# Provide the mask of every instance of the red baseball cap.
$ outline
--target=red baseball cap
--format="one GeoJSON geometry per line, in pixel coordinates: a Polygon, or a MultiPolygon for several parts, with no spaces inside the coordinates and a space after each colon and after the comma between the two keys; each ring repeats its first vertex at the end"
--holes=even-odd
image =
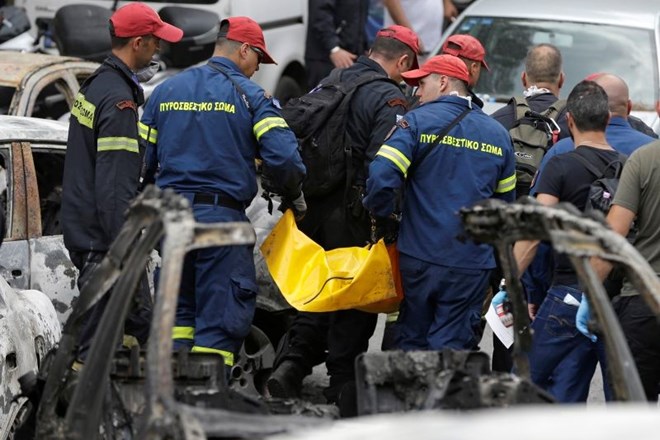
{"type": "Polygon", "coordinates": [[[224,37],[228,39],[242,43],[246,43],[258,49],[264,54],[260,63],[269,64],[277,64],[267,51],[263,32],[259,24],[251,18],[243,16],[236,17],[230,17],[221,21],[221,30],[227,22],[228,24],[228,29],[226,33],[221,33],[218,37],[224,37]]]}
{"type": "Polygon", "coordinates": [[[448,76],[459,79],[469,84],[469,74],[464,62],[455,56],[446,54],[442,54],[430,58],[418,69],[408,71],[401,74],[407,84],[414,86],[418,85],[420,79],[434,73],[448,76]]]}
{"type": "Polygon", "coordinates": [[[162,21],[158,14],[151,8],[144,3],[136,2],[124,6],[118,9],[110,18],[116,36],[124,38],[148,35],[152,35],[170,43],[175,43],[181,40],[184,32],[180,29],[162,21]]]}
{"type": "Polygon", "coordinates": [[[605,74],[601,72],[596,72],[598,73],[593,73],[584,78],[585,81],[594,81],[601,76],[605,74]]]}
{"type": "Polygon", "coordinates": [[[491,71],[485,61],[485,49],[478,39],[470,35],[464,34],[456,34],[449,37],[443,44],[441,52],[446,54],[463,57],[472,60],[480,62],[486,70],[491,71]],[[458,47],[449,47],[450,43],[458,47]]]}
{"type": "Polygon", "coordinates": [[[376,37],[391,38],[395,39],[405,44],[412,49],[415,55],[412,65],[412,69],[418,69],[419,67],[417,56],[420,52],[419,38],[415,32],[406,27],[398,25],[392,25],[377,32],[376,37]]]}

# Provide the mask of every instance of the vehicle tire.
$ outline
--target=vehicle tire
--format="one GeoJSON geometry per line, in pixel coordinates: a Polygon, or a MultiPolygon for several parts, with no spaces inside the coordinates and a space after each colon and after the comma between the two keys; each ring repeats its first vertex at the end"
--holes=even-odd
{"type": "Polygon", "coordinates": [[[27,439],[31,439],[35,438],[35,425],[34,427],[36,410],[33,405],[28,399],[23,398],[19,400],[19,405],[13,414],[11,422],[8,425],[8,431],[5,438],[9,440],[27,439]]]}
{"type": "Polygon", "coordinates": [[[278,83],[274,93],[274,97],[278,100],[283,107],[289,99],[300,96],[304,93],[304,89],[302,85],[294,78],[286,75],[281,77],[278,83]]]}

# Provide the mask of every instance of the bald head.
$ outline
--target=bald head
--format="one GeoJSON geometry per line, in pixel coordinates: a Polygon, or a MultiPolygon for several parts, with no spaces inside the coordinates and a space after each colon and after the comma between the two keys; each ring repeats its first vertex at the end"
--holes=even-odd
{"type": "Polygon", "coordinates": [[[525,62],[525,73],[527,78],[527,82],[531,85],[548,84],[553,84],[557,85],[561,81],[562,73],[562,57],[560,52],[554,45],[548,44],[540,44],[531,48],[528,52],[525,62]]]}
{"type": "Polygon", "coordinates": [[[623,79],[616,75],[604,73],[599,75],[592,79],[595,82],[604,89],[608,96],[608,103],[609,109],[613,116],[627,117],[630,111],[629,89],[626,83],[623,79]]]}

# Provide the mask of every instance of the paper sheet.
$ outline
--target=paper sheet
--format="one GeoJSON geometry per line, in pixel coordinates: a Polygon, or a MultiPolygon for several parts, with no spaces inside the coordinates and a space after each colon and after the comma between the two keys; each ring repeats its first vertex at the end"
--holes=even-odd
{"type": "Polygon", "coordinates": [[[513,326],[506,327],[502,322],[499,317],[493,305],[491,304],[485,316],[488,324],[493,332],[506,348],[508,348],[512,345],[514,341],[513,326]]]}

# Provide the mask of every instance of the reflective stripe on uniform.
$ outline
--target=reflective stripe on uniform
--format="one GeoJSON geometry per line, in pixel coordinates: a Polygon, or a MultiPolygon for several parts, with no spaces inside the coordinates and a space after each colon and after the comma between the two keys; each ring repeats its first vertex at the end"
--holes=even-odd
{"type": "Polygon", "coordinates": [[[234,357],[233,353],[227,351],[216,349],[205,347],[197,346],[193,346],[190,352],[197,353],[214,353],[219,354],[223,356],[225,365],[230,366],[234,366],[234,357]]]}
{"type": "Polygon", "coordinates": [[[192,340],[194,337],[194,331],[195,331],[194,327],[178,326],[174,326],[172,332],[172,339],[187,339],[192,340]]]}
{"type": "Polygon", "coordinates": [[[101,152],[106,151],[126,151],[134,153],[139,153],[138,142],[136,139],[125,137],[107,137],[103,138],[99,138],[97,142],[97,151],[101,152]]]}
{"type": "Polygon", "coordinates": [[[90,102],[86,100],[85,96],[79,92],[76,97],[76,98],[72,107],[71,114],[77,119],[78,123],[90,129],[94,129],[93,128],[94,119],[96,106],[90,102]]]}
{"type": "Polygon", "coordinates": [[[138,132],[140,137],[146,141],[155,144],[157,141],[157,130],[141,122],[138,122],[138,132]]]}
{"type": "Polygon", "coordinates": [[[395,164],[401,171],[406,177],[408,169],[410,166],[410,160],[402,153],[398,150],[390,146],[386,145],[382,145],[376,155],[381,156],[389,160],[395,164]]]}
{"type": "Polygon", "coordinates": [[[396,322],[399,316],[399,312],[398,311],[396,312],[388,313],[386,316],[386,323],[392,323],[396,322]]]}
{"type": "Polygon", "coordinates": [[[513,175],[509,177],[499,181],[496,190],[495,188],[495,193],[505,193],[515,189],[516,183],[516,176],[514,173],[513,175]]]}
{"type": "Polygon", "coordinates": [[[253,132],[257,140],[264,134],[268,131],[274,128],[288,128],[286,121],[280,117],[267,117],[256,123],[253,127],[253,132]]]}

